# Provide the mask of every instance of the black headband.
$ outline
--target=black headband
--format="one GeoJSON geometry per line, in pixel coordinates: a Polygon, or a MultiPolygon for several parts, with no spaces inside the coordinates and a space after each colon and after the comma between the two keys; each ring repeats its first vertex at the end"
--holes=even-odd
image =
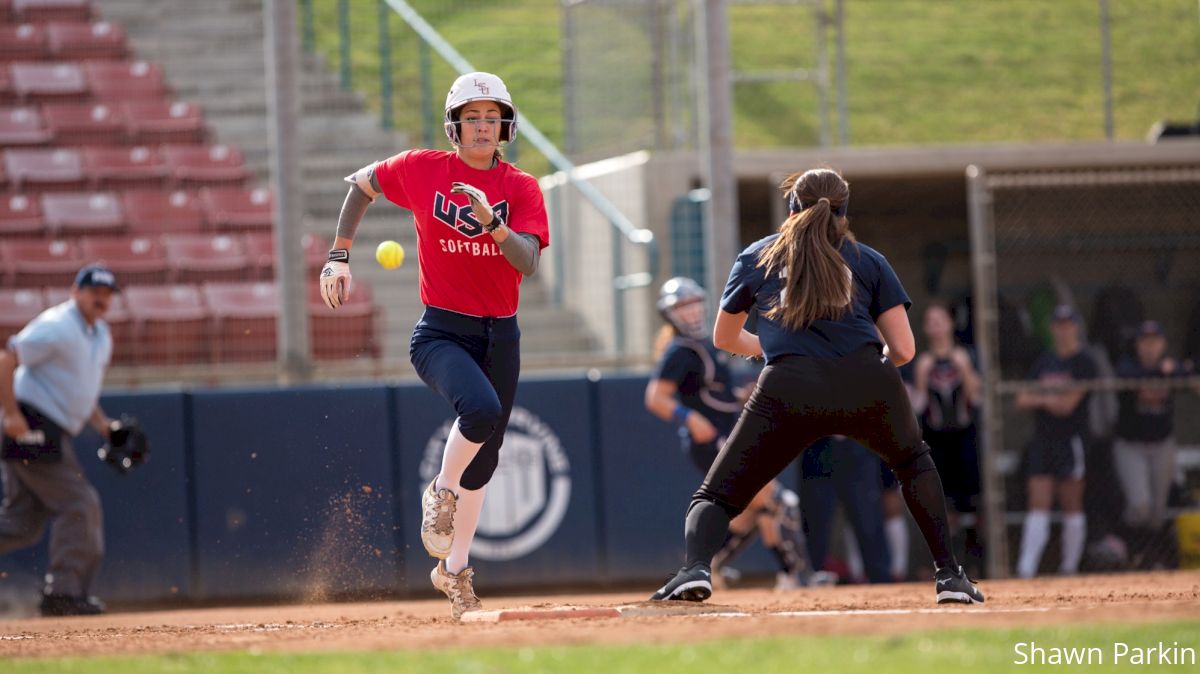
{"type": "MultiPolygon", "coordinates": [[[[789,211],[793,214],[800,213],[811,205],[807,206],[802,203],[794,190],[788,193],[788,203],[789,211]]],[[[848,207],[848,197],[839,207],[833,208],[831,203],[832,214],[841,217],[846,215],[848,207]]]]}

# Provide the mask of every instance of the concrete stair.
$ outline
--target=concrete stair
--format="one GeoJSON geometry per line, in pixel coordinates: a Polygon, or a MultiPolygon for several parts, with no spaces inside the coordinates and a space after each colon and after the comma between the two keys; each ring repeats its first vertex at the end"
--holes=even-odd
{"type": "MultiPolygon", "coordinates": [[[[269,185],[269,158],[262,0],[93,0],[101,16],[118,22],[125,28],[137,57],[159,63],[178,99],[201,104],[214,141],[238,145],[259,185],[269,185]]],[[[412,145],[403,133],[384,131],[359,94],[341,90],[337,75],[318,55],[301,55],[301,141],[303,145],[302,183],[305,202],[304,230],[332,238],[347,186],[341,178],[373,160],[382,159],[412,145]]],[[[410,213],[380,200],[369,210],[356,239],[353,270],[356,279],[370,284],[383,316],[383,353],[389,374],[408,372],[408,340],[422,308],[417,289],[416,241],[410,213]],[[373,262],[374,247],[384,239],[395,239],[404,245],[409,258],[399,270],[385,271],[373,262]]],[[[538,276],[523,283],[520,313],[525,361],[529,366],[561,367],[597,361],[594,341],[575,314],[553,306],[538,276]]]]}

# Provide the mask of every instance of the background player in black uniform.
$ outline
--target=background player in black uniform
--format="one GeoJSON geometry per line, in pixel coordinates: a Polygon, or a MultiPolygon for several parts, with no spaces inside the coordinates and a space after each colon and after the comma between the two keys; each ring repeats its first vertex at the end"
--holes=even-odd
{"type": "Polygon", "coordinates": [[[1056,497],[1063,512],[1060,573],[1076,573],[1086,540],[1086,517],[1083,510],[1089,393],[1085,389],[1071,387],[1070,383],[1096,378],[1096,366],[1081,342],[1079,317],[1070,305],[1059,305],[1053,311],[1051,324],[1054,348],[1040,357],[1033,366],[1030,377],[1051,388],[1019,392],[1015,402],[1019,408],[1035,412],[1035,435],[1026,447],[1027,507],[1016,573],[1022,578],[1036,575],[1050,531],[1050,512],[1056,497]]]}
{"type": "MultiPolygon", "coordinates": [[[[715,348],[711,342],[705,306],[708,294],[693,279],[676,276],[661,287],[658,308],[665,322],[656,347],[658,363],[645,392],[645,405],[650,412],[678,427],[683,450],[702,475],[707,472],[737,420],[748,391],[737,387],[729,365],[729,356],[715,348]]],[[[805,550],[798,536],[783,536],[783,529],[799,535],[798,521],[785,528],[782,521],[795,506],[784,501],[784,486],[774,481],[761,489],[746,509],[730,526],[731,534],[713,559],[714,581],[721,582],[720,567],[729,563],[751,540],[756,530],[761,535],[764,545],[778,560],[780,569],[776,589],[790,589],[811,581],[805,550]]]]}
{"type": "MultiPolygon", "coordinates": [[[[976,513],[980,491],[976,420],[981,388],[981,380],[969,352],[955,341],[954,325],[948,305],[936,300],[926,306],[923,317],[923,328],[928,348],[918,355],[914,363],[912,395],[914,409],[919,416],[923,435],[943,481],[945,491],[951,506],[949,514],[951,531],[960,532],[960,515],[976,513]]],[[[976,563],[981,563],[981,549],[975,536],[968,535],[966,549],[976,563]]],[[[979,529],[973,526],[968,533],[972,534],[979,529]]]]}
{"type": "Polygon", "coordinates": [[[725,538],[731,520],[745,509],[756,493],[817,438],[839,434],[854,438],[881,456],[899,477],[906,501],[935,559],[937,602],[979,603],[984,598],[965,574],[950,550],[944,492],[896,366],[913,358],[915,346],[907,315],[910,300],[884,255],[855,241],[845,216],[850,188],[840,175],[826,168],[790,176],[784,183],[790,214],[778,233],[752,244],[737,258],[726,286],[714,330],[714,345],[737,355],[765,356],[767,364],[735,428],[691,502],[685,524],[686,564],[651,598],[702,601],[712,595],[710,560],[725,538]],[[759,312],[757,336],[743,329],[751,308],[759,312]]]}

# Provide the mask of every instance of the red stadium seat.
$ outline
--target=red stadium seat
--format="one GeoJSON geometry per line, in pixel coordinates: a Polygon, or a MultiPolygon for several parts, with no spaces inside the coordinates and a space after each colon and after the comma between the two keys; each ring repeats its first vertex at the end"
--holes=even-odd
{"type": "Polygon", "coordinates": [[[202,292],[213,317],[213,357],[216,362],[274,360],[276,352],[276,318],[278,311],[277,286],[270,282],[230,283],[203,283],[202,292]]]}
{"type": "Polygon", "coordinates": [[[84,68],[92,97],[97,100],[123,102],[133,100],[160,100],[169,93],[160,66],[144,61],[91,61],[85,63],[84,68]]]}
{"type": "Polygon", "coordinates": [[[235,186],[243,184],[248,177],[248,173],[244,167],[242,154],[236,147],[221,144],[210,146],[184,145],[164,145],[161,152],[170,170],[173,181],[182,186],[235,186]]]}
{"type": "Polygon", "coordinates": [[[0,24],[0,62],[23,61],[36,61],[45,59],[49,57],[48,39],[45,28],[36,24],[24,23],[20,24],[0,24]]]}
{"type": "Polygon", "coordinates": [[[96,188],[149,187],[160,188],[164,186],[167,178],[167,168],[154,148],[143,146],[128,147],[119,146],[115,147],[86,147],[83,152],[84,164],[87,176],[96,188]]]}
{"type": "Polygon", "coordinates": [[[41,313],[47,307],[40,289],[0,289],[0,346],[6,345],[9,338],[22,330],[26,324],[41,313]]]}
{"type": "Polygon", "coordinates": [[[81,189],[85,183],[80,152],[72,149],[59,148],[55,149],[9,149],[4,152],[4,162],[9,181],[14,185],[16,191],[73,190],[81,189]]]}
{"type": "Polygon", "coordinates": [[[131,285],[123,290],[124,299],[135,322],[138,348],[137,364],[182,364],[208,361],[211,350],[209,334],[210,328],[210,316],[198,288],[192,285],[146,286],[131,285]]]}
{"type": "Polygon", "coordinates": [[[24,146],[45,145],[51,140],[52,136],[51,132],[45,128],[41,115],[36,107],[23,106],[0,108],[0,147],[7,146],[24,146]]]}
{"type": "Polygon", "coordinates": [[[157,285],[168,281],[168,262],[164,248],[159,237],[142,236],[129,238],[123,237],[87,237],[81,240],[81,255],[87,262],[101,262],[108,266],[118,277],[120,285],[157,285]]]}
{"type": "Polygon", "coordinates": [[[124,104],[124,114],[129,135],[138,143],[147,144],[172,143],[202,143],[205,137],[204,119],[200,107],[194,104],[182,102],[139,101],[124,104]]]}
{"type": "Polygon", "coordinates": [[[128,190],[123,193],[123,204],[127,225],[132,234],[197,233],[202,230],[204,221],[203,211],[197,193],[181,190],[167,192],[160,190],[128,190]]]}
{"type": "Polygon", "coordinates": [[[10,69],[6,64],[0,63],[0,104],[8,105],[16,102],[16,95],[10,69]]]}
{"type": "MultiPolygon", "coordinates": [[[[250,263],[255,270],[255,277],[265,280],[274,278],[275,254],[273,232],[251,232],[244,235],[245,252],[250,263]]],[[[318,272],[327,260],[329,245],[327,238],[314,234],[304,234],[301,239],[307,271],[311,276],[318,272]]]]}
{"type": "Polygon", "coordinates": [[[41,236],[44,232],[45,226],[40,207],[40,200],[25,194],[10,195],[0,196],[0,238],[5,238],[21,236],[41,236]]]}
{"type": "Polygon", "coordinates": [[[4,266],[11,271],[10,284],[16,287],[71,286],[78,271],[85,263],[75,242],[64,240],[10,240],[0,242],[0,259],[4,259],[4,266]]]}
{"type": "Polygon", "coordinates": [[[349,300],[336,310],[329,308],[321,297],[317,283],[309,284],[307,302],[310,319],[311,346],[313,357],[317,359],[348,359],[364,357],[377,358],[380,354],[379,342],[376,337],[376,313],[370,286],[355,280],[349,300]]]}
{"type": "Polygon", "coordinates": [[[13,63],[10,67],[13,90],[18,99],[25,102],[56,101],[85,101],[89,94],[88,84],[83,71],[78,65],[71,63],[13,63]]]}
{"type": "Polygon", "coordinates": [[[12,7],[12,0],[0,0],[0,23],[2,23],[14,20],[11,13],[12,7]]]}
{"type": "Polygon", "coordinates": [[[110,145],[123,143],[126,139],[125,123],[120,107],[107,103],[86,103],[78,104],[61,103],[43,105],[43,117],[46,125],[54,135],[55,143],[61,145],[110,145]]]}
{"type": "Polygon", "coordinates": [[[92,12],[91,0],[12,0],[13,13],[19,20],[40,22],[61,21],[68,21],[85,22],[90,20],[92,12]]]}
{"type": "Polygon", "coordinates": [[[70,236],[82,234],[114,234],[122,232],[126,228],[120,200],[117,194],[112,192],[85,192],[81,193],[51,193],[41,195],[44,220],[51,234],[55,236],[70,236]]]}
{"type": "Polygon", "coordinates": [[[273,201],[270,191],[264,188],[219,188],[205,187],[200,192],[201,200],[209,227],[222,230],[271,229],[273,222],[273,201]]]}
{"type": "Polygon", "coordinates": [[[118,25],[107,21],[93,23],[50,23],[46,30],[49,49],[54,59],[61,60],[110,59],[123,59],[128,53],[125,31],[118,25]]]}
{"type": "Polygon", "coordinates": [[[164,236],[163,240],[169,264],[178,282],[225,281],[244,280],[249,277],[249,265],[239,238],[234,236],[202,234],[194,235],[177,234],[164,236]]]}
{"type": "MultiPolygon", "coordinates": [[[[135,341],[134,321],[127,307],[122,293],[117,293],[112,296],[112,301],[104,319],[109,326],[113,342],[113,353],[112,364],[129,364],[134,360],[138,352],[138,347],[135,341]]],[[[55,306],[71,298],[70,288],[48,287],[44,289],[46,307],[55,306]]],[[[124,286],[126,279],[118,276],[118,284],[124,286]]]]}

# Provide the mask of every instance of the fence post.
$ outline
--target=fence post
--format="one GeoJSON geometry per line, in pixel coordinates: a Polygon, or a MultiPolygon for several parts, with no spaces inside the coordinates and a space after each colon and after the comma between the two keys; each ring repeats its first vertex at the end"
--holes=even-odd
{"type": "Polygon", "coordinates": [[[273,216],[276,223],[274,238],[279,304],[279,322],[277,334],[277,360],[282,383],[297,383],[310,379],[312,369],[306,296],[307,283],[301,242],[303,231],[303,192],[300,175],[299,92],[299,73],[295,31],[296,7],[295,0],[268,0],[264,5],[265,50],[271,178],[275,199],[273,216]]]}
{"type": "Polygon", "coordinates": [[[844,0],[836,0],[836,17],[835,21],[836,41],[836,81],[839,139],[839,144],[845,146],[849,144],[849,123],[846,84],[844,0]]]}
{"type": "Polygon", "coordinates": [[[392,87],[390,25],[391,11],[384,0],[377,0],[379,35],[380,80],[381,90],[381,121],[383,129],[388,130],[393,129],[393,96],[392,87]]]}
{"type": "MultiPolygon", "coordinates": [[[[624,293],[626,289],[614,283],[613,287],[614,333],[614,349],[618,357],[624,357],[626,349],[624,293]]],[[[619,235],[615,225],[609,230],[612,243],[612,274],[614,279],[623,278],[622,242],[624,238],[619,235]]]]}
{"type": "Polygon", "coordinates": [[[428,42],[423,39],[418,39],[418,57],[419,67],[422,132],[424,147],[433,148],[435,120],[441,117],[434,115],[434,108],[432,88],[431,62],[428,42]]]}
{"type": "Polygon", "coordinates": [[[1112,76],[1111,39],[1111,27],[1109,7],[1109,0],[1099,0],[1101,40],[1101,58],[1104,110],[1104,122],[1106,139],[1110,141],[1114,140],[1114,122],[1112,76]]]}
{"type": "Polygon", "coordinates": [[[303,47],[306,52],[312,52],[315,45],[315,32],[313,10],[313,0],[302,0],[301,11],[302,9],[302,25],[303,47]]]}
{"type": "Polygon", "coordinates": [[[983,381],[980,437],[984,524],[986,528],[988,578],[1003,578],[1009,576],[1007,523],[1004,484],[998,465],[999,454],[1003,451],[1002,412],[999,388],[1001,376],[998,347],[998,310],[995,235],[992,219],[992,198],[984,169],[972,164],[966,169],[971,260],[973,279],[975,340],[983,381]]]}
{"type": "Polygon", "coordinates": [[[352,80],[350,56],[349,0],[338,0],[337,10],[338,16],[339,40],[339,62],[340,82],[343,89],[348,90],[352,88],[352,80]]]}

